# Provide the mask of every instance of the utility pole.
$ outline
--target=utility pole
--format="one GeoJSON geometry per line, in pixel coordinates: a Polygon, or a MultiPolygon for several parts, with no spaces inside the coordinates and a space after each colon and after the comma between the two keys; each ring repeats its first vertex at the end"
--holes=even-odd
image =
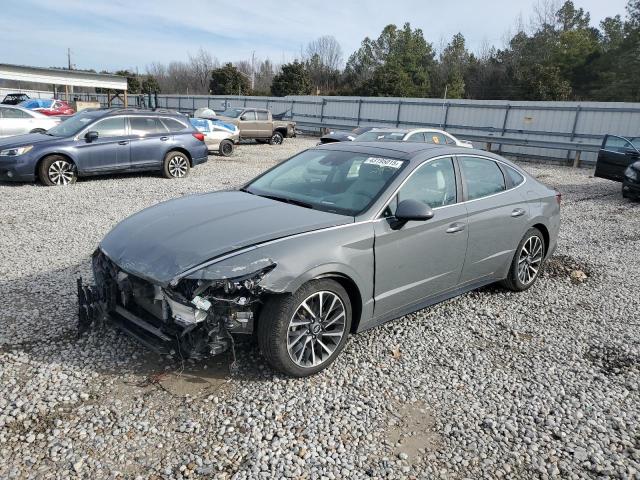
{"type": "Polygon", "coordinates": [[[251,86],[252,92],[255,88],[255,51],[252,52],[251,69],[251,86]]]}
{"type": "Polygon", "coordinates": [[[72,70],[71,56],[71,52],[69,47],[67,50],[68,64],[68,69],[71,70],[72,70]]]}
{"type": "MultiPolygon", "coordinates": [[[[70,87],[70,90],[68,86],[65,86],[66,96],[66,101],[70,101],[70,96],[73,92],[73,86],[70,87]]],[[[71,56],[71,52],[70,48],[67,49],[68,65],[68,70],[72,70],[71,56]]]]}

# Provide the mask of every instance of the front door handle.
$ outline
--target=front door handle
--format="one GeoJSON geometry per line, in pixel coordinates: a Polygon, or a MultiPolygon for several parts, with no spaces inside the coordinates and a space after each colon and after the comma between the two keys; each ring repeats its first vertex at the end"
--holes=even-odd
{"type": "Polygon", "coordinates": [[[163,136],[159,138],[161,139],[159,140],[164,141],[166,141],[170,138],[167,136],[163,136]]]}
{"type": "Polygon", "coordinates": [[[455,233],[463,231],[465,228],[465,224],[461,223],[452,223],[454,224],[450,224],[448,228],[446,229],[446,233],[455,233]]]}
{"type": "Polygon", "coordinates": [[[118,144],[121,145],[128,145],[129,143],[129,141],[119,141],[118,144]]]}
{"type": "Polygon", "coordinates": [[[524,209],[520,208],[517,208],[513,210],[511,214],[511,217],[519,217],[525,214],[526,213],[524,209]]]}

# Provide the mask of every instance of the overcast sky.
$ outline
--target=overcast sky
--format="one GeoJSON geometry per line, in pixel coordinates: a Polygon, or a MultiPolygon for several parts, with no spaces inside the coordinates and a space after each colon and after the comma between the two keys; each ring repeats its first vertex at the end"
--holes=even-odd
{"type": "MultiPolygon", "coordinates": [[[[341,43],[346,58],[358,47],[365,36],[376,38],[384,26],[391,23],[399,25],[409,21],[414,28],[421,28],[426,38],[437,47],[457,32],[463,32],[471,49],[477,51],[485,42],[502,48],[506,32],[513,27],[519,14],[527,22],[535,0],[437,0],[396,0],[392,2],[335,0],[314,1],[220,0],[138,0],[134,1],[114,0],[87,1],[83,0],[3,0],[0,26],[0,63],[40,66],[66,66],[67,47],[71,48],[73,62],[77,67],[112,70],[137,67],[142,72],[149,63],[186,59],[189,52],[195,53],[201,46],[223,62],[249,59],[254,49],[258,58],[270,58],[277,63],[293,60],[307,42],[323,35],[333,35],[341,43]]],[[[625,0],[574,0],[575,5],[589,10],[594,26],[605,17],[624,13],[625,0]]]]}

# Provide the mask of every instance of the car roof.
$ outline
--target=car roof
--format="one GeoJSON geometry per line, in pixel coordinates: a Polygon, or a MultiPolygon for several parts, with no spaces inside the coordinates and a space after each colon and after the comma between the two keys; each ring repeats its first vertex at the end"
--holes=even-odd
{"type": "Polygon", "coordinates": [[[500,161],[514,167],[513,163],[502,157],[493,153],[482,150],[455,146],[456,145],[442,145],[418,142],[377,141],[375,142],[338,142],[322,144],[314,148],[322,150],[329,150],[344,151],[368,154],[378,156],[387,156],[393,158],[419,162],[429,158],[446,155],[476,155],[500,161]]]}
{"type": "Polygon", "coordinates": [[[184,120],[188,117],[178,112],[169,110],[160,109],[156,110],[127,108],[115,108],[107,109],[101,108],[103,109],[86,109],[81,112],[96,117],[103,117],[120,115],[137,116],[158,116],[179,118],[184,120]]]}

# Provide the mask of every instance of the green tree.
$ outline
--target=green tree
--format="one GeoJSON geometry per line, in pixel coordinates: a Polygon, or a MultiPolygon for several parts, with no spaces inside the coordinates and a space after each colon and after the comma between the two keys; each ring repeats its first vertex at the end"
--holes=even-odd
{"type": "Polygon", "coordinates": [[[152,75],[148,74],[142,79],[141,86],[141,92],[145,94],[151,94],[160,93],[161,90],[159,84],[158,80],[152,75]]]}
{"type": "Polygon", "coordinates": [[[307,95],[311,93],[312,89],[312,83],[308,72],[303,63],[296,60],[294,62],[281,66],[281,72],[274,77],[271,87],[271,93],[275,96],[300,95],[307,95]]]}
{"type": "Polygon", "coordinates": [[[250,87],[249,80],[234,66],[230,62],[220,68],[211,70],[210,90],[213,95],[235,95],[248,94],[250,91],[250,87]]]}
{"type": "Polygon", "coordinates": [[[471,55],[466,48],[465,39],[461,32],[454,36],[449,44],[444,49],[440,56],[440,60],[436,70],[437,72],[433,90],[434,96],[444,96],[445,90],[447,98],[464,98],[466,85],[465,78],[471,62],[471,55]]]}
{"type": "Polygon", "coordinates": [[[345,71],[345,81],[350,84],[353,92],[362,95],[399,96],[425,97],[429,95],[431,90],[431,74],[435,63],[432,45],[426,42],[421,29],[413,29],[408,22],[400,30],[394,25],[386,26],[376,41],[365,37],[359,50],[350,56],[345,71]]]}

